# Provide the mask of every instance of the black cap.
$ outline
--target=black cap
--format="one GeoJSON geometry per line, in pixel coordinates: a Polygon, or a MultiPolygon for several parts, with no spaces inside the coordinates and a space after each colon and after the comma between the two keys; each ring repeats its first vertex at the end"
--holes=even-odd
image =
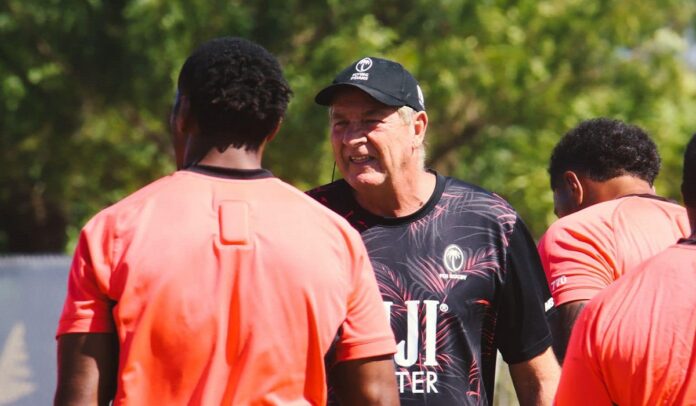
{"type": "Polygon", "coordinates": [[[362,90],[378,101],[386,105],[395,107],[408,106],[417,111],[425,110],[423,94],[416,80],[401,64],[391,61],[374,57],[365,57],[355,62],[338,74],[331,85],[320,91],[315,98],[315,102],[321,105],[329,106],[336,91],[341,87],[350,86],[356,87],[362,90]]]}

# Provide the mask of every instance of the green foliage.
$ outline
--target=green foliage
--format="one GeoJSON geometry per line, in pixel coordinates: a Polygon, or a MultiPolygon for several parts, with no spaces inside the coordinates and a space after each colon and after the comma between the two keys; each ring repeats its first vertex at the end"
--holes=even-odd
{"type": "Polygon", "coordinates": [[[422,83],[430,122],[428,133],[429,164],[442,172],[479,184],[508,198],[524,217],[537,238],[553,218],[546,168],[549,153],[560,136],[583,119],[598,116],[618,117],[645,127],[655,138],[665,160],[657,191],[677,200],[683,145],[696,126],[696,73],[685,64],[686,32],[695,26],[696,4],[689,0],[553,0],[543,1],[465,0],[339,1],[273,0],[251,1],[193,0],[7,0],[0,4],[0,90],[0,157],[5,165],[0,175],[0,251],[60,250],[76,238],[79,228],[93,213],[146,183],[173,170],[167,120],[179,68],[196,44],[215,36],[234,35],[254,39],[279,56],[295,94],[281,132],[268,149],[266,165],[280,177],[304,189],[330,180],[333,162],[327,135],[327,111],[313,103],[313,95],[349,63],[366,55],[388,57],[402,62],[422,83]]]}

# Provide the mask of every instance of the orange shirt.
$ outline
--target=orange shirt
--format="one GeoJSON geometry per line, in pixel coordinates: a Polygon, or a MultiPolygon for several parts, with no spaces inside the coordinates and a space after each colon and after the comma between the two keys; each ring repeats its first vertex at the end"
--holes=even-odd
{"type": "Polygon", "coordinates": [[[556,399],[557,405],[608,405],[612,402],[621,405],[696,405],[696,255],[696,245],[677,244],[644,263],[594,298],[583,311],[574,327],[564,364],[561,380],[556,399]]]}
{"type": "Polygon", "coordinates": [[[324,356],[341,330],[336,349],[338,361],[395,353],[395,344],[367,254],[359,234],[342,218],[265,171],[216,171],[197,166],[195,171],[179,171],[144,188],[95,216],[83,229],[70,272],[67,297],[56,334],[116,331],[120,341],[120,356],[116,404],[325,404],[326,398],[324,356]]]}
{"type": "Polygon", "coordinates": [[[559,219],[551,225],[538,244],[539,252],[553,298],[556,306],[578,300],[588,300],[642,261],[656,254],[690,234],[690,225],[684,208],[675,203],[656,197],[628,196],[596,204],[559,219]]]}

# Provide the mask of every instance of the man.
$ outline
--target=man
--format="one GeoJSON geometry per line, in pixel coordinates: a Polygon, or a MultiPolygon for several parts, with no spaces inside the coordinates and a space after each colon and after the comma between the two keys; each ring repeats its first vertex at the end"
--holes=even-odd
{"type": "Polygon", "coordinates": [[[572,334],[557,398],[558,405],[599,405],[603,404],[636,405],[696,405],[696,295],[693,290],[696,285],[696,136],[691,139],[684,156],[682,192],[693,232],[689,238],[683,239],[643,263],[599,294],[591,301],[580,316],[572,334]]]}
{"type": "Polygon", "coordinates": [[[391,355],[394,351],[394,340],[382,308],[377,285],[360,237],[344,220],[260,167],[264,148],[278,130],[291,93],[276,59],[260,46],[239,38],[220,38],[205,43],[188,58],[181,71],[173,125],[179,163],[190,162],[192,166],[157,181],[96,215],[82,231],[69,277],[68,294],[58,329],[58,385],[55,404],[106,404],[115,395],[114,404],[277,404],[322,404],[326,402],[324,358],[339,330],[342,334],[336,345],[336,373],[344,384],[338,394],[346,404],[390,405],[398,402],[391,355]]]}
{"type": "Polygon", "coordinates": [[[655,144],[641,128],[616,120],[600,118],[584,121],[565,135],[553,150],[549,170],[556,214],[561,218],[552,224],[540,240],[538,247],[551,292],[558,311],[551,323],[554,335],[554,350],[562,363],[574,321],[588,300],[643,260],[661,251],[681,238],[689,235],[689,225],[685,210],[674,202],[655,195],[653,183],[660,169],[660,159],[655,144]]]}
{"type": "Polygon", "coordinates": [[[492,402],[497,348],[509,364],[512,377],[521,404],[550,404],[555,390],[560,369],[550,350],[551,338],[543,303],[550,297],[535,247],[524,225],[510,205],[499,197],[475,186],[424,169],[424,143],[428,121],[421,90],[416,81],[399,63],[370,56],[355,62],[338,75],[331,85],[317,94],[316,102],[330,107],[331,140],[336,163],[344,179],[310,191],[311,195],[344,217],[360,232],[366,244],[397,341],[396,372],[402,404],[456,405],[461,404],[488,404],[492,402]]]}

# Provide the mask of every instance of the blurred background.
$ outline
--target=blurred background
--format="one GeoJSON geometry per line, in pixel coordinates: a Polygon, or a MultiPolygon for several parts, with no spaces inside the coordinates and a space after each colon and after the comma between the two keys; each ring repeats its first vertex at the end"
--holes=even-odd
{"type": "Polygon", "coordinates": [[[421,82],[430,119],[428,164],[443,173],[477,183],[506,197],[517,208],[537,239],[554,217],[546,167],[551,150],[560,136],[583,119],[606,115],[643,126],[655,139],[665,162],[656,186],[661,194],[679,200],[680,160],[685,141],[696,129],[696,2],[689,0],[552,0],[548,1],[460,0],[341,1],[277,0],[245,1],[197,0],[5,0],[0,3],[0,150],[0,253],[70,252],[83,223],[99,210],[174,168],[167,121],[179,68],[196,45],[212,37],[227,35],[247,37],[261,43],[280,58],[295,94],[280,136],[270,146],[265,163],[275,174],[304,190],[330,180],[333,163],[327,138],[327,109],[313,104],[313,96],[343,67],[367,54],[400,60],[421,82]]]}
{"type": "MultiPolygon", "coordinates": [[[[304,190],[330,180],[333,165],[328,138],[326,109],[313,103],[313,97],[341,68],[364,56],[388,57],[404,64],[422,84],[430,121],[428,133],[428,164],[440,172],[478,184],[503,196],[513,203],[537,239],[554,218],[547,169],[549,153],[561,135],[584,119],[600,116],[618,118],[642,126],[655,138],[664,162],[656,184],[658,193],[678,201],[682,153],[687,139],[696,129],[696,3],[692,0],[507,0],[419,0],[347,1],[271,0],[247,1],[197,0],[2,0],[0,8],[0,200],[0,266],[0,295],[13,293],[14,303],[29,303],[57,285],[64,290],[66,259],[17,256],[44,253],[70,254],[82,225],[97,211],[174,169],[167,122],[180,65],[197,44],[216,36],[241,36],[257,41],[279,57],[294,92],[285,124],[267,152],[265,166],[283,179],[304,190]],[[36,265],[36,261],[61,271],[18,271],[36,265]]],[[[8,374],[10,362],[3,354],[19,352],[19,336],[32,336],[31,326],[18,328],[6,306],[0,312],[0,383],[21,382],[8,374]]],[[[28,317],[17,304],[17,320],[28,317]]],[[[61,311],[51,307],[52,317],[61,311]]]]}

